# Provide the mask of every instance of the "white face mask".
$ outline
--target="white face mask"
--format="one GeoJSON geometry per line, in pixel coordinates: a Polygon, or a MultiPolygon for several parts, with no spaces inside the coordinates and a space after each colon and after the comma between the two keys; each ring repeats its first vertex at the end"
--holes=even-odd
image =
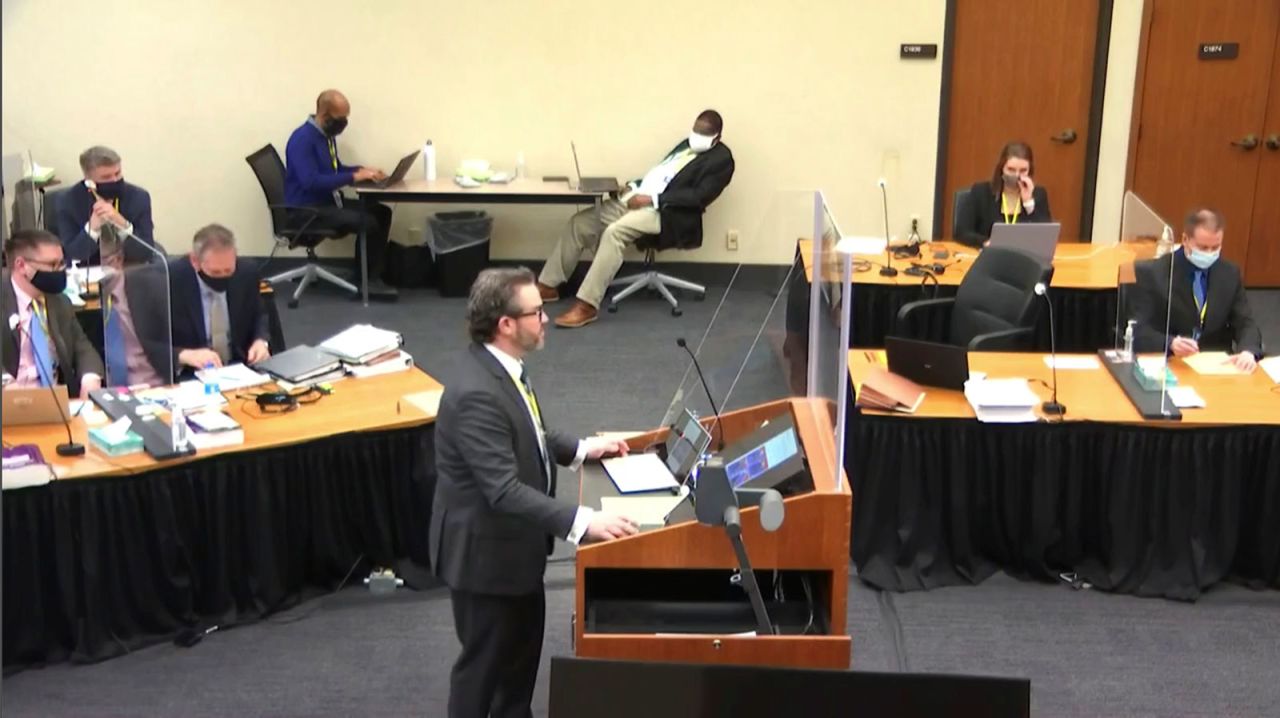
{"type": "Polygon", "coordinates": [[[1207,270],[1217,261],[1220,255],[1220,250],[1210,251],[1205,251],[1194,248],[1184,247],[1188,261],[1194,266],[1202,270],[1207,270]]]}
{"type": "Polygon", "coordinates": [[[710,149],[715,142],[716,136],[708,136],[702,135],[696,132],[691,132],[688,139],[690,149],[696,153],[701,153],[710,149]]]}

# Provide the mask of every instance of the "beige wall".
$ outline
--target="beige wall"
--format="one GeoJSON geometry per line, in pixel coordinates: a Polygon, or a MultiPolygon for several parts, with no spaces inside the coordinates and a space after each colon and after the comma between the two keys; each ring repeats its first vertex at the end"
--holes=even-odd
{"type": "Polygon", "coordinates": [[[1121,214],[1134,95],[1143,9],[1143,0],[1114,0],[1107,72],[1107,82],[1101,135],[1093,230],[1093,243],[1108,244],[1119,242],[1121,214]]]}
{"type": "MultiPolygon", "coordinates": [[[[707,106],[720,110],[739,166],[734,182],[706,217],[706,245],[681,260],[773,262],[790,258],[792,213],[776,199],[791,190],[823,189],[846,234],[882,232],[876,177],[889,179],[891,232],[904,236],[915,214],[926,237],[931,231],[941,61],[899,61],[898,43],[943,41],[944,0],[901,0],[890,3],[711,0],[696,4],[664,0],[633,6],[572,0],[489,0],[469,3],[416,0],[274,2],[117,0],[108,7],[88,0],[3,0],[3,138],[6,152],[26,148],[65,178],[77,177],[76,156],[88,144],[105,143],[123,153],[126,176],[153,192],[157,235],[171,251],[185,247],[195,229],[212,220],[232,226],[250,254],[267,254],[271,244],[263,198],[242,157],[267,141],[282,149],[290,131],[305,118],[319,89],[338,86],[353,102],[352,123],[340,142],[346,161],[387,165],[429,137],[439,146],[442,172],[466,157],[483,157],[508,168],[523,149],[532,175],[572,173],[569,138],[577,140],[587,173],[638,176],[687,131],[696,113],[707,106]],[[723,237],[729,228],[742,231],[741,251],[727,252],[723,237]]],[[[1133,61],[1116,59],[1117,44],[1136,41],[1135,0],[1117,0],[1099,197],[1122,183],[1133,61]]],[[[496,208],[494,257],[541,259],[565,224],[567,207],[496,208]]],[[[401,206],[392,238],[409,243],[421,229],[425,207],[401,206]]],[[[1094,231],[1118,224],[1118,210],[1100,205],[1094,231]]]]}

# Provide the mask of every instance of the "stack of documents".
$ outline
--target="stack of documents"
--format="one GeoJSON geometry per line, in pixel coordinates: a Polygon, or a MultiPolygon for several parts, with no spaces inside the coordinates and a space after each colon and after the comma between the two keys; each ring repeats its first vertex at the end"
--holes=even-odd
{"type": "Polygon", "coordinates": [[[915,413],[925,398],[925,392],[915,383],[901,376],[892,373],[882,368],[877,367],[870,370],[858,391],[856,403],[861,407],[910,413],[915,413]]]}
{"type": "Polygon", "coordinates": [[[635,453],[622,457],[603,459],[602,464],[619,493],[626,494],[677,488],[679,484],[667,466],[656,453],[635,453]]]}
{"type": "Polygon", "coordinates": [[[241,363],[235,363],[226,366],[201,370],[195,372],[196,377],[203,383],[216,385],[220,391],[233,391],[269,383],[272,379],[265,374],[253,370],[241,363]]]}
{"type": "Polygon", "coordinates": [[[989,423],[1022,423],[1038,421],[1034,409],[1041,403],[1040,399],[1028,386],[1027,379],[988,379],[976,380],[972,379],[965,383],[965,396],[975,413],[978,420],[989,423]]]}
{"type": "Polygon", "coordinates": [[[55,477],[52,467],[46,462],[38,447],[34,443],[3,447],[3,460],[2,485],[5,490],[23,488],[47,484],[55,477]]]}
{"type": "Polygon", "coordinates": [[[385,355],[395,356],[404,342],[400,333],[382,329],[366,324],[356,324],[329,338],[320,344],[319,349],[336,357],[343,362],[350,365],[362,365],[371,363],[385,355]]]}

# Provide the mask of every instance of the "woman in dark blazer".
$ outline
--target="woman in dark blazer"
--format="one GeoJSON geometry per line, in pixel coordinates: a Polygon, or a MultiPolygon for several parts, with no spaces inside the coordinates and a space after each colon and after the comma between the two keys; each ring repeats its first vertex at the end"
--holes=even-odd
{"type": "Polygon", "coordinates": [[[1011,142],[1003,148],[990,180],[974,184],[959,205],[955,222],[955,239],[967,245],[980,248],[989,240],[993,224],[998,223],[1014,224],[1020,222],[1046,223],[1052,222],[1047,191],[1034,183],[1034,162],[1032,149],[1025,142],[1011,142]]]}

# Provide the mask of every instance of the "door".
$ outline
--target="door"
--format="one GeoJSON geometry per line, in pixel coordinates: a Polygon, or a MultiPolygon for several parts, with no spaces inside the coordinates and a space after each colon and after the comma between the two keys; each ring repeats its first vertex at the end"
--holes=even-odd
{"type": "Polygon", "coordinates": [[[1280,29],[1278,29],[1271,73],[1268,106],[1261,139],[1258,175],[1245,270],[1246,283],[1250,286],[1280,287],[1280,29]]]}
{"type": "Polygon", "coordinates": [[[991,177],[1002,145],[1014,140],[1027,141],[1035,155],[1035,182],[1048,190],[1054,220],[1062,223],[1062,240],[1075,241],[1081,237],[1082,206],[1092,207],[1092,165],[1096,166],[1096,138],[1093,160],[1087,157],[1092,137],[1090,122],[1100,2],[1105,8],[1108,27],[1111,3],[1100,0],[1024,0],[1009,4],[950,0],[954,19],[951,33],[949,94],[946,104],[945,157],[937,200],[942,212],[935,211],[935,237],[951,237],[955,191],[991,177]]]}
{"type": "Polygon", "coordinates": [[[1280,3],[1275,0],[1149,0],[1145,58],[1140,58],[1140,95],[1135,105],[1136,126],[1130,187],[1180,234],[1183,216],[1195,205],[1208,205],[1222,212],[1227,223],[1223,255],[1242,265],[1248,257],[1254,234],[1251,228],[1256,200],[1273,205],[1276,194],[1266,199],[1257,194],[1261,158],[1266,154],[1261,137],[1267,113],[1268,95],[1280,17],[1280,3]],[[1235,59],[1200,59],[1201,44],[1239,43],[1235,59]]]}

